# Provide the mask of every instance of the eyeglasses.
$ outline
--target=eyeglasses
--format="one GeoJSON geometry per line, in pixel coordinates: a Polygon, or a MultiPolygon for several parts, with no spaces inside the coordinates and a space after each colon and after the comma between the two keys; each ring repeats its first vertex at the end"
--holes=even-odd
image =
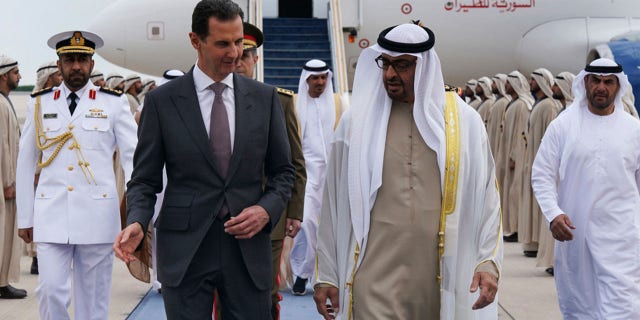
{"type": "Polygon", "coordinates": [[[403,59],[391,61],[385,58],[382,55],[377,57],[374,61],[375,61],[378,67],[386,71],[390,66],[397,72],[404,72],[416,64],[416,60],[412,61],[407,60],[403,59]]]}

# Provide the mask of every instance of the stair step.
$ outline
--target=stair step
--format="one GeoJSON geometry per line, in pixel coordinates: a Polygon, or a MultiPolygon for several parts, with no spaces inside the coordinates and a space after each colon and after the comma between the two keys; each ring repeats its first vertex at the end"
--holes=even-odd
{"type": "Polygon", "coordinates": [[[263,26],[286,25],[322,25],[327,26],[327,19],[305,18],[263,18],[263,26]]]}
{"type": "Polygon", "coordinates": [[[270,42],[264,42],[264,50],[271,49],[288,49],[292,50],[305,49],[327,49],[330,45],[328,41],[308,41],[304,42],[300,41],[272,41],[270,42]]]}
{"type": "Polygon", "coordinates": [[[328,34],[315,34],[311,33],[307,34],[297,34],[299,33],[291,34],[278,34],[274,33],[272,34],[265,34],[265,43],[273,41],[328,41],[328,34]]]}
{"type": "Polygon", "coordinates": [[[328,33],[327,26],[264,26],[262,31],[266,34],[291,34],[302,33],[323,34],[328,33]]]}

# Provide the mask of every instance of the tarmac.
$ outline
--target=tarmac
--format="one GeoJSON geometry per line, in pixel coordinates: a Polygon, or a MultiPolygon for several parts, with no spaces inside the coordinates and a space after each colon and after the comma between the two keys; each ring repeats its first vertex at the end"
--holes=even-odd
{"type": "MultiPolygon", "coordinates": [[[[535,267],[535,259],[524,257],[520,243],[505,243],[503,268],[498,290],[499,319],[512,320],[562,320],[557,301],[557,294],[553,278],[545,272],[543,268],[535,267]]],[[[113,280],[109,312],[109,320],[127,319],[132,320],[164,320],[162,309],[161,296],[152,290],[150,285],[139,281],[130,276],[123,262],[114,259],[113,280]]],[[[28,290],[28,295],[25,299],[15,300],[0,300],[0,320],[25,320],[38,319],[38,304],[34,293],[37,283],[37,276],[29,274],[31,258],[24,256],[21,260],[21,275],[20,282],[11,285],[28,290]]],[[[284,299],[281,303],[281,320],[310,320],[321,319],[316,312],[311,292],[302,297],[294,296],[287,292],[282,292],[284,299]]],[[[15,92],[10,95],[21,123],[24,121],[28,93],[15,92]]]]}

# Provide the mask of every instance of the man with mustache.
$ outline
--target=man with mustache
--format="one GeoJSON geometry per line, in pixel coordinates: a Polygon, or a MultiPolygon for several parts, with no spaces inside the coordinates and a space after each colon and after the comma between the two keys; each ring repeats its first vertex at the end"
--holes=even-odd
{"type": "Polygon", "coordinates": [[[328,66],[324,61],[313,59],[304,64],[299,84],[296,105],[296,110],[299,118],[303,152],[307,174],[307,181],[305,189],[303,217],[299,234],[295,237],[290,257],[292,272],[296,277],[292,290],[294,295],[306,295],[306,285],[309,278],[314,274],[315,266],[315,252],[317,237],[317,226],[325,179],[332,135],[342,113],[341,104],[336,100],[333,92],[332,73],[328,66]]]}
{"type": "Polygon", "coordinates": [[[48,44],[58,55],[58,66],[63,78],[62,84],[32,94],[20,143],[16,180],[19,236],[27,243],[37,242],[39,271],[37,294],[41,319],[70,319],[69,309],[73,289],[75,319],[107,319],[110,294],[113,261],[112,242],[120,230],[119,204],[113,169],[113,156],[116,146],[120,151],[120,159],[127,177],[131,175],[133,154],[137,141],[135,123],[126,99],[121,93],[95,86],[89,79],[94,65],[93,54],[104,42],[98,35],[84,31],[70,31],[56,34],[48,40],[48,44]],[[34,194],[34,175],[39,167],[41,171],[34,194]]]}
{"type": "Polygon", "coordinates": [[[602,58],[591,62],[576,77],[573,82],[574,101],[547,128],[532,168],[532,186],[540,207],[548,222],[552,235],[556,239],[554,272],[560,308],[564,319],[640,319],[640,260],[638,254],[640,226],[640,122],[624,110],[622,98],[631,87],[622,67],[612,60],[602,58]]]}
{"type": "Polygon", "coordinates": [[[353,108],[349,109],[341,120],[333,138],[318,230],[317,261],[318,268],[314,296],[318,312],[326,319],[498,319],[495,298],[502,259],[501,218],[493,161],[484,124],[477,112],[452,90],[446,91],[438,56],[433,48],[436,39],[432,31],[415,24],[403,24],[381,31],[377,44],[363,50],[358,59],[353,86],[353,108]]]}

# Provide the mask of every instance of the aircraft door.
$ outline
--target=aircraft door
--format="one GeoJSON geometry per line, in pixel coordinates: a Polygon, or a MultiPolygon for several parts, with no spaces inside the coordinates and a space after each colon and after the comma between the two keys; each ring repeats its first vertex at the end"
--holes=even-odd
{"type": "Polygon", "coordinates": [[[278,15],[281,18],[313,18],[313,0],[279,0],[278,5],[279,10],[278,15]]]}

